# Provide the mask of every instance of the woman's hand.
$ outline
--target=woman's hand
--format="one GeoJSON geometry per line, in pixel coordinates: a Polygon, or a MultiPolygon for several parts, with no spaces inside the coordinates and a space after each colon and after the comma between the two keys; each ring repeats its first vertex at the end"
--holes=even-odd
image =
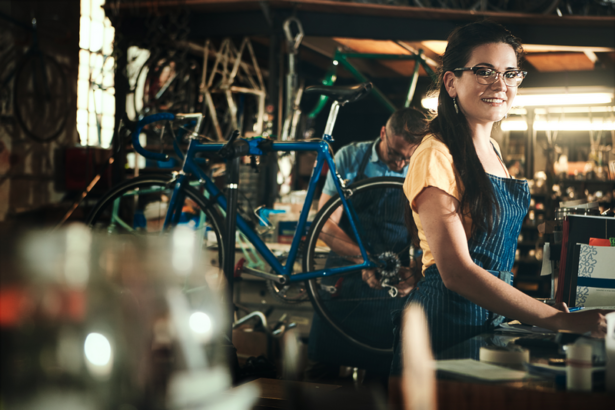
{"type": "Polygon", "coordinates": [[[605,338],[607,329],[605,315],[612,312],[608,310],[598,309],[591,309],[570,313],[560,312],[560,329],[564,329],[576,333],[582,334],[590,331],[592,337],[601,338],[605,338]]]}

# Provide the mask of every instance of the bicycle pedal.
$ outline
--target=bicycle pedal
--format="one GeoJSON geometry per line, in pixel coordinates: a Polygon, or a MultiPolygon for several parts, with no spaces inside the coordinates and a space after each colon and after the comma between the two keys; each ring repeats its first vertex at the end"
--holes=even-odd
{"type": "Polygon", "coordinates": [[[234,278],[235,280],[239,280],[241,279],[241,275],[243,271],[244,266],[246,262],[246,260],[245,258],[241,258],[235,265],[234,272],[234,278]]]}

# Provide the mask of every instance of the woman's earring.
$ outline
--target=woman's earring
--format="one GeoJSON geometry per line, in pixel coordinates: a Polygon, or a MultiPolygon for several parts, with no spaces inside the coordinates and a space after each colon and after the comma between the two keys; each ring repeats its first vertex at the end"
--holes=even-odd
{"type": "Polygon", "coordinates": [[[456,101],[456,97],[453,97],[453,102],[456,113],[457,114],[459,113],[459,109],[456,101]]]}

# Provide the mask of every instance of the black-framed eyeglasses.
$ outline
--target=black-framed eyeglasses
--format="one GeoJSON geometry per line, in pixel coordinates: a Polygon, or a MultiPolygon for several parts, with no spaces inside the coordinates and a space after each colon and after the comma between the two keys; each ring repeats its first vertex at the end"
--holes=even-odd
{"type": "Polygon", "coordinates": [[[385,143],[387,150],[387,157],[389,158],[389,162],[394,163],[401,163],[399,162],[409,163],[410,159],[411,159],[411,155],[407,157],[403,155],[389,145],[389,140],[388,133],[386,127],[385,128],[385,143]]]}
{"type": "Polygon", "coordinates": [[[506,85],[512,87],[517,87],[520,85],[527,74],[527,72],[516,69],[508,70],[503,72],[499,72],[491,68],[483,66],[477,66],[473,67],[464,67],[455,69],[452,71],[471,71],[475,74],[478,84],[490,85],[496,82],[501,75],[506,85]]]}

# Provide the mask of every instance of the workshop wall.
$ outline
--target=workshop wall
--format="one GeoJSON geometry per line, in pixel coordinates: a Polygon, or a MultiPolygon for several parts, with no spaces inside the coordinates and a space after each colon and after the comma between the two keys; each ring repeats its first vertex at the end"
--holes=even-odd
{"type": "MultiPolygon", "coordinates": [[[[79,43],[79,27],[80,5],[78,1],[45,1],[14,0],[0,2],[0,12],[19,22],[30,25],[33,18],[37,20],[39,44],[41,51],[56,60],[66,75],[68,116],[61,132],[53,141],[42,143],[30,138],[16,121],[12,95],[15,77],[3,86],[0,113],[0,222],[11,216],[18,217],[59,202],[63,194],[56,190],[57,165],[54,158],[58,150],[74,145],[78,140],[76,128],[76,95],[79,43]]],[[[5,80],[18,65],[20,58],[31,47],[32,33],[7,21],[2,21],[0,25],[0,79],[5,80]]]]}

